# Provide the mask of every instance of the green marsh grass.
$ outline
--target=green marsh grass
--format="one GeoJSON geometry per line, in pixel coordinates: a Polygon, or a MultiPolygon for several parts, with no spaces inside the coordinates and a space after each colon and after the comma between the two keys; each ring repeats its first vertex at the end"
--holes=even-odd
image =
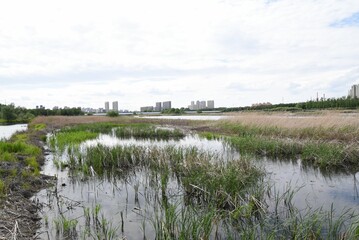
{"type": "MultiPolygon", "coordinates": [[[[239,114],[224,120],[221,120],[214,124],[217,135],[228,137],[230,142],[243,152],[265,155],[275,158],[295,158],[303,160],[304,164],[311,165],[325,169],[340,170],[355,169],[359,169],[359,163],[357,160],[359,156],[358,146],[359,138],[359,123],[356,117],[351,116],[334,112],[321,112],[315,115],[311,114],[301,115],[286,114],[246,113],[239,114]]],[[[211,133],[202,133],[206,138],[210,137],[211,133]]]]}
{"type": "Polygon", "coordinates": [[[4,196],[6,194],[7,190],[6,187],[7,189],[7,184],[2,180],[0,178],[0,197],[4,196]]]}
{"type": "Polygon", "coordinates": [[[264,173],[252,164],[249,160],[242,159],[225,162],[216,154],[210,154],[193,147],[189,148],[182,148],[173,146],[159,147],[127,146],[121,146],[109,147],[98,144],[97,146],[87,148],[82,156],[81,161],[75,160],[72,166],[73,170],[82,171],[82,174],[90,174],[89,168],[93,168],[95,172],[101,176],[109,172],[116,172],[117,169],[126,170],[141,168],[146,168],[152,171],[160,173],[160,183],[163,193],[166,189],[169,176],[175,176],[182,184],[184,193],[187,199],[194,199],[196,203],[208,204],[209,203],[214,203],[220,208],[233,208],[246,198],[246,189],[257,186],[264,173]]]}
{"type": "Polygon", "coordinates": [[[346,145],[327,142],[320,142],[304,141],[299,143],[290,140],[276,139],[254,136],[242,136],[240,137],[223,137],[229,144],[237,149],[242,153],[249,154],[253,154],[261,156],[267,156],[276,159],[276,158],[283,159],[301,159],[304,165],[310,165],[324,169],[341,169],[345,170],[351,167],[359,167],[357,160],[359,153],[356,149],[349,149],[346,145]]]}
{"type": "Polygon", "coordinates": [[[66,217],[62,216],[58,217],[60,218],[54,220],[55,227],[57,235],[59,236],[60,234],[66,238],[71,239],[76,238],[77,234],[76,227],[78,223],[79,222],[75,219],[67,219],[66,217]]]}
{"type": "Polygon", "coordinates": [[[64,151],[67,146],[77,145],[87,140],[94,139],[98,137],[100,133],[105,134],[110,134],[113,132],[117,137],[126,138],[132,137],[137,138],[165,139],[176,138],[180,138],[184,137],[184,133],[177,129],[164,129],[153,126],[149,124],[125,124],[103,123],[98,123],[94,124],[83,124],[65,128],[56,133],[50,137],[49,144],[53,149],[57,148],[60,152],[64,151]]]}
{"type": "Polygon", "coordinates": [[[183,132],[177,129],[171,130],[173,129],[166,129],[160,128],[146,124],[135,124],[137,125],[125,126],[121,126],[115,129],[115,134],[117,137],[124,138],[132,137],[135,138],[160,139],[181,138],[185,136],[183,132]]]}
{"type": "MultiPolygon", "coordinates": [[[[187,148],[174,146],[160,147],[156,146],[148,147],[132,145],[109,147],[100,144],[80,150],[75,147],[68,148],[69,166],[73,171],[86,176],[94,176],[93,170],[99,178],[110,173],[112,178],[117,174],[125,175],[127,171],[134,174],[138,170],[144,169],[148,171],[152,186],[157,189],[160,196],[155,199],[161,202],[154,206],[153,214],[143,218],[150,221],[157,239],[315,239],[339,239],[343,236],[347,239],[357,239],[359,226],[357,215],[352,209],[342,213],[337,213],[332,209],[328,211],[321,209],[297,209],[293,202],[293,197],[296,192],[289,189],[282,194],[276,193],[271,193],[270,188],[263,180],[263,171],[254,166],[243,154],[239,160],[225,161],[218,155],[202,151],[194,147],[187,148]],[[173,202],[167,195],[169,183],[175,179],[179,183],[182,193],[179,203],[173,202]],[[276,206],[271,208],[270,204],[276,206]]],[[[291,139],[278,139],[278,136],[286,136],[279,127],[275,127],[267,129],[241,129],[242,134],[237,133],[224,138],[243,153],[253,153],[275,157],[292,158],[301,158],[305,162],[324,167],[342,164],[335,159],[342,159],[344,152],[341,146],[324,141],[303,141],[299,144],[291,139]]],[[[153,132],[149,134],[141,129],[149,130],[148,126],[135,127],[121,126],[116,125],[114,132],[118,137],[135,137],[154,136],[153,132]],[[115,131],[120,131],[118,136],[115,131]]],[[[103,230],[101,234],[112,237],[118,229],[110,226],[104,216],[99,217],[100,210],[96,206],[92,212],[88,209],[84,211],[84,217],[91,222],[91,216],[98,225],[108,227],[108,231],[103,230]]],[[[207,133],[202,135],[208,139],[222,138],[220,134],[207,133]]],[[[72,133],[86,131],[80,128],[72,133]]],[[[90,232],[87,236],[99,236],[90,232]]],[[[134,185],[136,193],[138,192],[138,185],[134,185]]],[[[113,129],[113,125],[107,129],[113,129]]]]}
{"type": "Polygon", "coordinates": [[[50,145],[53,149],[57,148],[60,152],[64,151],[67,146],[76,145],[80,144],[84,141],[97,138],[99,134],[94,132],[80,131],[76,131],[78,132],[60,132],[50,138],[50,145]]]}
{"type": "Polygon", "coordinates": [[[62,128],[60,132],[83,132],[102,133],[107,133],[107,134],[111,133],[113,128],[120,126],[120,124],[110,123],[94,123],[90,124],[81,124],[73,126],[62,128]]]}
{"type": "Polygon", "coordinates": [[[42,123],[38,124],[30,125],[30,127],[36,131],[38,131],[46,129],[46,124],[42,123]]]}

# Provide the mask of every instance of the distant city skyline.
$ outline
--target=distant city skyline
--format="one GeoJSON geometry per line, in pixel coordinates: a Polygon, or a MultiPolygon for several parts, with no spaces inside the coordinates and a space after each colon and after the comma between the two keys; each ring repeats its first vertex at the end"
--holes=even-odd
{"type": "Polygon", "coordinates": [[[303,1],[269,0],[247,1],[228,0],[168,1],[160,0],[146,1],[142,0],[128,1],[109,0],[105,2],[80,0],[74,1],[65,0],[52,2],[44,0],[30,1],[13,0],[2,3],[0,10],[0,103],[11,103],[29,108],[43,105],[49,108],[56,106],[103,108],[103,103],[115,99],[119,101],[119,108],[137,110],[157,99],[170,99],[173,108],[188,106],[190,99],[215,99],[217,107],[235,107],[267,102],[274,104],[280,103],[301,102],[316,98],[317,93],[328,98],[345,96],[352,85],[359,83],[359,0],[307,0],[303,1]]]}

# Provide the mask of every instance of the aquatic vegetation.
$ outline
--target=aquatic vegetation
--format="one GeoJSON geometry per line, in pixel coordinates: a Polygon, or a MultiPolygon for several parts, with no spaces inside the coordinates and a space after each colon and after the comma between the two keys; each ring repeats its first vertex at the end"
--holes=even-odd
{"type": "Polygon", "coordinates": [[[46,128],[46,124],[42,123],[38,123],[40,124],[34,124],[29,126],[36,131],[44,130],[46,128]]]}
{"type": "Polygon", "coordinates": [[[80,131],[76,131],[78,132],[60,132],[53,136],[49,138],[50,145],[52,149],[56,149],[61,152],[64,151],[67,146],[69,146],[79,144],[86,140],[97,138],[99,134],[94,132],[80,131]]]}
{"type": "Polygon", "coordinates": [[[86,124],[81,124],[63,128],[59,131],[62,132],[68,132],[66,133],[73,132],[83,132],[102,133],[107,133],[107,134],[112,132],[112,129],[119,126],[119,124],[111,123],[107,122],[103,123],[102,122],[98,123],[86,124]]]}
{"type": "Polygon", "coordinates": [[[66,238],[75,238],[77,235],[76,227],[78,223],[79,222],[75,219],[68,219],[63,216],[58,217],[60,218],[54,220],[55,227],[57,235],[62,235],[66,238]]]}
{"type": "MultiPolygon", "coordinates": [[[[303,163],[325,168],[343,165],[342,157],[353,162],[356,155],[346,155],[348,151],[343,144],[306,138],[311,134],[309,128],[302,128],[302,135],[287,132],[278,126],[260,127],[237,126],[230,134],[206,132],[200,134],[207,139],[220,139],[229,144],[240,152],[240,158],[228,159],[219,154],[202,150],[196,147],[163,144],[153,145],[138,145],[134,144],[107,146],[100,143],[96,145],[78,145],[83,141],[80,137],[76,140],[65,141],[61,158],[56,158],[60,167],[69,167],[69,175],[78,181],[92,181],[97,188],[97,183],[107,181],[114,184],[114,192],[122,194],[125,190],[127,195],[133,198],[132,209],[142,221],[143,238],[170,239],[342,239],[356,239],[359,226],[357,213],[351,209],[339,213],[334,208],[329,211],[321,208],[297,208],[293,200],[297,190],[288,189],[281,193],[273,191],[269,182],[264,181],[265,171],[253,164],[252,154],[276,158],[301,159],[303,163]]],[[[54,135],[53,143],[56,149],[58,135],[64,133],[68,134],[87,133],[106,133],[119,138],[146,139],[162,139],[177,138],[176,130],[159,128],[148,124],[101,124],[93,127],[84,125],[69,128],[54,135]]],[[[84,207],[83,214],[79,220],[85,223],[86,229],[77,232],[84,238],[110,239],[121,236],[126,237],[123,212],[127,209],[117,209],[118,218],[113,225],[97,202],[91,207],[84,207]]],[[[184,137],[183,133],[179,132],[177,137],[184,137]]],[[[317,129],[317,133],[323,130],[317,129]]]]}
{"type": "Polygon", "coordinates": [[[244,136],[240,137],[223,137],[223,139],[242,153],[253,154],[261,156],[267,156],[272,158],[291,159],[301,159],[305,165],[309,165],[321,168],[322,169],[341,169],[345,170],[351,167],[358,168],[359,166],[356,160],[359,155],[359,152],[354,148],[348,148],[346,145],[327,142],[317,142],[309,141],[297,142],[289,140],[285,141],[280,139],[273,139],[255,136],[244,136]]]}
{"type": "Polygon", "coordinates": [[[128,137],[139,138],[161,139],[179,138],[183,138],[185,136],[183,132],[177,129],[167,129],[159,128],[154,126],[146,125],[141,124],[141,125],[137,124],[137,125],[126,126],[122,126],[115,129],[115,132],[114,132],[117,137],[124,138],[128,137]]]}

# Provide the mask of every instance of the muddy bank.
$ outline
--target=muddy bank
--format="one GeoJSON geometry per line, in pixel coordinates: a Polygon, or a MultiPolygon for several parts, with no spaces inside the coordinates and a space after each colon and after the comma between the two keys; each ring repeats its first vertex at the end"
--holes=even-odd
{"type": "MultiPolygon", "coordinates": [[[[26,156],[19,154],[15,154],[16,159],[12,161],[5,161],[4,159],[0,159],[0,180],[5,184],[6,192],[0,196],[0,240],[5,239],[36,239],[36,232],[40,224],[40,220],[38,213],[41,209],[42,206],[37,203],[36,200],[31,200],[31,197],[38,191],[55,183],[55,179],[51,177],[39,174],[40,175],[31,174],[33,170],[26,162],[26,156]]],[[[42,151],[36,160],[41,166],[44,162],[44,144],[41,140],[41,137],[47,132],[43,131],[35,131],[30,129],[26,132],[20,134],[25,134],[28,138],[27,143],[38,147],[42,151]]]]}

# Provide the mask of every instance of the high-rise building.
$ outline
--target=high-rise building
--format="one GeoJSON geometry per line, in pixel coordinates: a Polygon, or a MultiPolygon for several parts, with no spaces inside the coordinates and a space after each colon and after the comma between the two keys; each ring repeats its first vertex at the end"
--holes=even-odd
{"type": "Polygon", "coordinates": [[[197,110],[210,109],[214,109],[214,100],[207,100],[207,102],[205,101],[201,101],[197,100],[195,103],[195,101],[191,101],[191,104],[187,107],[191,110],[197,110]]]}
{"type": "Polygon", "coordinates": [[[210,109],[214,109],[214,100],[208,100],[207,103],[207,108],[210,109]]]}
{"type": "Polygon", "coordinates": [[[112,108],[114,112],[118,112],[118,101],[114,101],[113,103],[112,101],[112,108]]]}
{"type": "Polygon", "coordinates": [[[162,103],[162,110],[171,109],[171,101],[166,101],[162,103]]]}
{"type": "Polygon", "coordinates": [[[107,102],[109,101],[105,102],[105,112],[109,112],[109,102],[107,102]]]}
{"type": "Polygon", "coordinates": [[[144,106],[146,107],[141,107],[140,110],[142,112],[152,112],[154,108],[152,107],[154,106],[144,106]]]}
{"type": "Polygon", "coordinates": [[[191,105],[190,105],[187,107],[191,110],[196,110],[195,102],[193,101],[191,101],[191,105]]]}
{"type": "Polygon", "coordinates": [[[350,96],[352,98],[359,98],[359,84],[355,84],[357,85],[353,85],[350,90],[349,89],[348,96],[350,96]]]}
{"type": "Polygon", "coordinates": [[[160,102],[156,102],[155,111],[159,111],[158,112],[162,111],[162,103],[160,102]]]}

